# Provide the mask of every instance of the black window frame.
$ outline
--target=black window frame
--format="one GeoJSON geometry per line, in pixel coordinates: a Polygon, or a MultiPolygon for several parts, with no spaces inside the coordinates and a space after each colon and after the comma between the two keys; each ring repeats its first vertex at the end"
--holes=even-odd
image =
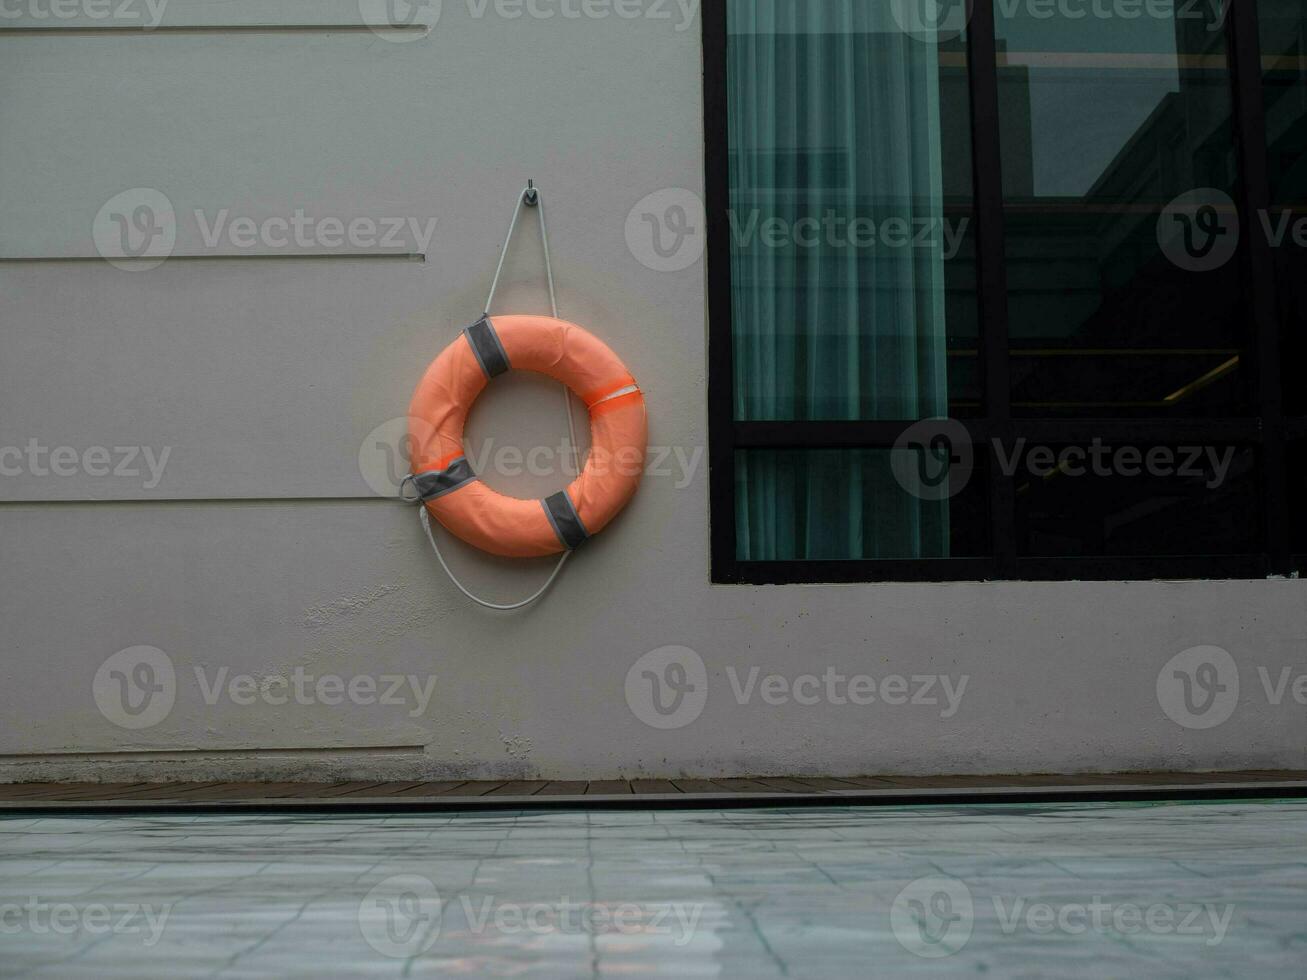
{"type": "MultiPolygon", "coordinates": [[[[918,421],[737,421],[734,412],[727,64],[728,22],[726,0],[706,0],[702,7],[706,173],[711,581],[716,584],[794,584],[883,582],[1252,579],[1296,573],[1307,563],[1307,557],[1290,553],[1288,437],[1307,435],[1307,422],[1283,417],[1279,322],[1270,244],[1260,235],[1243,235],[1239,246],[1250,299],[1243,346],[1250,359],[1256,417],[1200,419],[1068,419],[1014,417],[1011,410],[1006,267],[994,0],[968,0],[968,63],[984,415],[961,420],[979,454],[986,453],[992,556],[981,558],[741,561],[737,556],[735,460],[737,450],[760,448],[890,449],[904,430],[918,421]],[[1255,448],[1259,456],[1260,554],[1147,557],[1030,558],[1016,554],[1016,502],[1012,484],[993,459],[993,439],[1007,446],[1020,437],[1048,442],[1087,441],[1095,437],[1122,442],[1178,443],[1195,440],[1255,448]]],[[[1231,0],[1225,28],[1231,78],[1241,223],[1268,208],[1270,200],[1257,11],[1255,0],[1231,0]]]]}

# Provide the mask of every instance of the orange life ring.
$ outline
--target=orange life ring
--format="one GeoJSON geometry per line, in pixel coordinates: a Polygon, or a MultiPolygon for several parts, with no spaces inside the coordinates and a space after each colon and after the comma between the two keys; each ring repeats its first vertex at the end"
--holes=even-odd
{"type": "Polygon", "coordinates": [[[414,490],[432,516],[454,535],[487,552],[506,557],[541,557],[569,551],[607,526],[632,498],[643,474],[647,444],[647,419],[643,395],[631,374],[607,345],[577,325],[548,316],[515,315],[484,317],[466,330],[435,359],[416,389],[408,417],[414,490]],[[568,386],[589,408],[592,448],[580,475],[566,490],[543,500],[522,500],[495,492],[478,479],[464,451],[464,428],[471,407],[491,379],[511,369],[538,371],[568,386]]]}

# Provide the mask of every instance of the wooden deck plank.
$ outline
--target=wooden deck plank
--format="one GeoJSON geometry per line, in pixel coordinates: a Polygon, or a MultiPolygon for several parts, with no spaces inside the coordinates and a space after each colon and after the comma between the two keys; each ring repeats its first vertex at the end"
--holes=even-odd
{"type": "Polygon", "coordinates": [[[858,787],[836,778],[820,777],[794,777],[793,781],[802,785],[810,787],[814,791],[840,792],[855,791],[858,787]]]}
{"type": "Polygon", "coordinates": [[[752,779],[736,778],[713,779],[712,782],[726,792],[743,793],[762,793],[775,794],[784,792],[752,779]]]}
{"type": "Polygon", "coordinates": [[[506,781],[470,781],[457,788],[441,795],[445,797],[473,797],[489,795],[502,786],[506,785],[506,781]]]}
{"type": "Polygon", "coordinates": [[[651,779],[631,780],[632,791],[638,794],[661,795],[682,793],[680,789],[671,780],[651,779]]]}
{"type": "Polygon", "coordinates": [[[186,791],[206,784],[198,783],[165,784],[149,783],[139,783],[128,787],[109,787],[103,784],[84,784],[77,788],[65,788],[45,799],[76,802],[110,799],[134,799],[141,795],[155,793],[162,789],[171,792],[186,791]]]}
{"type": "Polygon", "coordinates": [[[140,788],[119,793],[100,794],[95,798],[106,799],[145,800],[150,799],[171,800],[175,799],[184,800],[190,798],[192,794],[210,789],[222,784],[218,781],[194,783],[143,784],[140,788]]]}
{"type": "Polygon", "coordinates": [[[158,784],[135,782],[131,783],[43,783],[5,784],[0,789],[10,786],[21,787],[21,791],[0,792],[0,800],[14,799],[61,798],[94,792],[98,790],[111,791],[124,791],[135,788],[151,787],[158,784]]]}
{"type": "Polygon", "coordinates": [[[588,785],[584,781],[549,781],[537,795],[544,796],[584,796],[588,785]]]}
{"type": "Polygon", "coordinates": [[[601,780],[588,782],[586,795],[621,795],[630,794],[632,790],[630,783],[625,780],[601,780]]]}
{"type": "Polygon", "coordinates": [[[519,796],[530,796],[539,792],[547,785],[546,781],[536,780],[507,781],[486,795],[519,796]]]}
{"type": "Polygon", "coordinates": [[[307,785],[301,782],[226,782],[207,787],[188,794],[189,799],[209,801],[288,798],[307,785]]]}
{"type": "Polygon", "coordinates": [[[715,785],[712,781],[704,779],[674,779],[673,784],[684,794],[719,794],[724,792],[722,788],[715,785]]]}
{"type": "Polygon", "coordinates": [[[1224,781],[1217,775],[1200,775],[1180,773],[1124,773],[1101,777],[1101,782],[1105,784],[1126,785],[1151,785],[1156,786],[1179,785],[1207,782],[1219,782],[1224,781]]]}
{"type": "MultiPolygon", "coordinates": [[[[366,794],[372,791],[384,791],[385,787],[395,785],[389,783],[374,781],[354,781],[345,783],[329,784],[306,784],[303,791],[290,794],[295,798],[320,798],[325,799],[358,794],[366,794]]],[[[397,785],[405,787],[415,785],[414,783],[402,783],[397,785]]]]}
{"type": "Polygon", "coordinates": [[[391,790],[385,794],[385,798],[404,799],[415,797],[431,797],[445,795],[467,784],[467,781],[453,780],[445,780],[443,781],[426,781],[411,785],[406,789],[397,789],[391,790]]]}
{"type": "Polygon", "coordinates": [[[757,781],[782,792],[805,793],[826,793],[824,789],[810,785],[799,779],[772,777],[760,777],[757,781]]]}
{"type": "Polygon", "coordinates": [[[896,784],[888,779],[879,777],[863,777],[837,777],[842,782],[849,783],[853,789],[888,789],[893,788],[896,784]]]}
{"type": "Polygon", "coordinates": [[[1297,781],[1304,778],[1304,773],[1300,772],[1280,770],[1265,770],[1263,771],[1244,771],[1228,773],[1211,773],[1193,774],[1197,778],[1210,781],[1235,783],[1244,782],[1274,782],[1297,781]]]}

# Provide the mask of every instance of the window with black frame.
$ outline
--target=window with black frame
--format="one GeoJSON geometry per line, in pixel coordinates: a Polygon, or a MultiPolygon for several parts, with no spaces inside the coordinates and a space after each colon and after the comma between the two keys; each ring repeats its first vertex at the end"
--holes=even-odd
{"type": "Polygon", "coordinates": [[[1306,0],[1262,0],[1256,5],[888,0],[728,0],[704,8],[708,174],[713,580],[767,582],[1260,576],[1290,571],[1307,544],[1286,500],[1303,482],[1288,448],[1307,433],[1281,410],[1301,416],[1302,252],[1295,244],[1302,199],[1306,0]]]}

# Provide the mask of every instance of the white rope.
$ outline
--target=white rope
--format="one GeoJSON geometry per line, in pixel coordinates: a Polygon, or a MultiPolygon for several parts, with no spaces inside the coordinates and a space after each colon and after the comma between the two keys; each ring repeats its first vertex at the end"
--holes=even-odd
{"type": "MultiPolygon", "coordinates": [[[[547,234],[543,196],[532,182],[519,194],[485,306],[485,314],[489,317],[491,307],[522,206],[530,196],[534,196],[539,221],[552,313],[558,320],[558,309],[547,234]]],[[[525,600],[510,604],[493,603],[476,595],[463,585],[444,558],[433,531],[427,509],[424,503],[419,509],[420,522],[435,554],[448,577],[466,597],[484,608],[499,611],[511,611],[527,607],[543,597],[558,577],[572,552],[564,551],[553,570],[539,590],[525,600]]],[[[580,460],[570,390],[566,385],[562,385],[574,473],[580,474],[580,460]]]]}
{"type": "Polygon", "coordinates": [[[419,507],[420,521],[428,539],[442,567],[455,586],[468,598],[479,605],[488,609],[499,611],[511,611],[527,607],[537,601],[547,592],[561,572],[572,552],[564,552],[546,581],[540,589],[528,598],[519,602],[510,604],[496,604],[475,595],[461,583],[447,563],[436,541],[426,506],[419,507]]]}

